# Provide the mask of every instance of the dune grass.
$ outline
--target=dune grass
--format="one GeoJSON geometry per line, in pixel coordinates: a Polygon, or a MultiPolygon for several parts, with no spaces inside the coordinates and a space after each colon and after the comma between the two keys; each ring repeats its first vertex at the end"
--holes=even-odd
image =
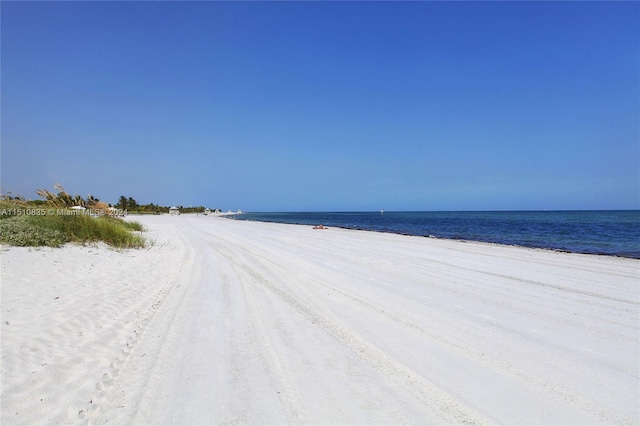
{"type": "MultiPolygon", "coordinates": [[[[105,216],[95,217],[87,215],[64,214],[57,209],[54,214],[32,215],[26,215],[4,214],[0,216],[0,242],[6,244],[17,246],[44,246],[57,247],[68,242],[73,242],[83,244],[100,242],[101,241],[117,248],[140,248],[145,247],[146,243],[145,239],[135,231],[143,231],[142,225],[136,222],[130,222],[117,218],[105,216]]],[[[0,201],[0,211],[7,212],[13,212],[17,209],[24,209],[29,207],[0,201]]]]}

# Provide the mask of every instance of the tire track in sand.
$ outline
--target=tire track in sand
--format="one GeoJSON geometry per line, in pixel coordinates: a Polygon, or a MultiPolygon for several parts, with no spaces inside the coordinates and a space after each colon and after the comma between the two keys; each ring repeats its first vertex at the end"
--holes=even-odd
{"type": "Polygon", "coordinates": [[[260,282],[254,276],[229,257],[224,255],[222,251],[214,247],[229,263],[239,277],[239,281],[244,295],[247,309],[249,329],[251,333],[251,341],[259,347],[258,353],[262,355],[267,371],[275,389],[277,389],[281,405],[290,424],[310,424],[312,420],[303,399],[299,397],[301,393],[292,383],[287,374],[287,370],[282,362],[267,333],[261,320],[264,316],[256,300],[255,290],[255,284],[260,282]]]}
{"type": "MultiPolygon", "coordinates": [[[[446,423],[474,425],[482,425],[493,424],[490,420],[455,399],[445,391],[425,379],[420,375],[361,337],[338,323],[323,315],[293,295],[264,277],[255,269],[251,267],[252,263],[265,265],[250,253],[244,252],[235,256],[223,250],[217,245],[211,244],[227,261],[253,281],[276,296],[300,314],[307,318],[332,336],[341,344],[393,384],[416,399],[424,406],[429,408],[437,419],[437,423],[446,423]],[[255,262],[244,262],[240,260],[247,254],[255,258],[255,262]]],[[[233,247],[237,250],[243,248],[226,240],[224,245],[233,247]]]]}

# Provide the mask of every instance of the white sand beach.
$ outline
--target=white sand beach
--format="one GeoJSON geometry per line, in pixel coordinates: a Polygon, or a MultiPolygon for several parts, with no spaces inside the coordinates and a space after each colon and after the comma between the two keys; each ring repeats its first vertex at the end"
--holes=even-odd
{"type": "Polygon", "coordinates": [[[236,221],[213,216],[133,217],[145,225],[154,244],[148,249],[116,251],[101,245],[35,249],[3,247],[1,251],[1,424],[546,424],[551,425],[640,424],[640,260],[328,228],[236,221]]]}

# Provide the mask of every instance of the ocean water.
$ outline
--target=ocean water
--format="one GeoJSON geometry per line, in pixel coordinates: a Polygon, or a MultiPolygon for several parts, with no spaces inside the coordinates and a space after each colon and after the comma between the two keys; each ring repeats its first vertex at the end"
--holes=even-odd
{"type": "Polygon", "coordinates": [[[512,211],[490,212],[383,212],[307,212],[285,213],[247,213],[229,216],[230,219],[313,225],[322,224],[326,226],[410,235],[486,242],[548,249],[571,252],[640,258],[640,210],[628,211],[512,211]]]}

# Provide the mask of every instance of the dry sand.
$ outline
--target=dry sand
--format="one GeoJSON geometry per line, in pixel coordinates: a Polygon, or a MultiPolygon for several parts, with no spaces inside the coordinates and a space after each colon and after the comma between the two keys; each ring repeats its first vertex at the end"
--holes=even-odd
{"type": "Polygon", "coordinates": [[[1,254],[1,424],[473,424],[639,424],[639,349],[640,261],[367,232],[236,221],[212,216],[137,217],[149,230],[146,235],[156,242],[149,249],[118,252],[102,246],[53,249],[3,248],[1,254]]]}

